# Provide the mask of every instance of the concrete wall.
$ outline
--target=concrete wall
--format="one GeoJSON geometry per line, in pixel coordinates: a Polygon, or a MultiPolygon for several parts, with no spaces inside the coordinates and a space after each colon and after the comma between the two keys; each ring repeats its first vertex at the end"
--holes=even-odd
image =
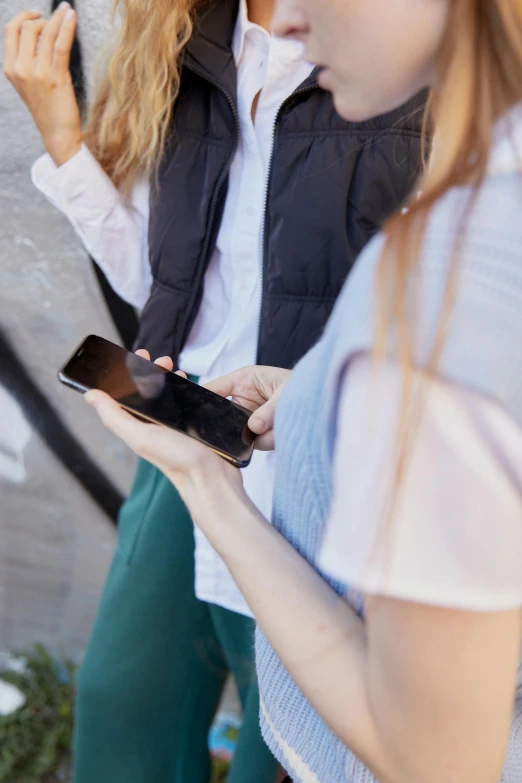
{"type": "MultiPolygon", "coordinates": [[[[68,222],[35,190],[30,181],[30,167],[43,148],[26,109],[4,77],[0,75],[0,327],[28,373],[61,418],[67,429],[120,492],[127,492],[134,467],[134,457],[102,427],[79,395],[61,386],[56,379],[56,369],[85,335],[92,332],[118,340],[86,255],[68,222]]],[[[64,466],[27,419],[25,395],[6,391],[7,381],[0,386],[0,648],[18,649],[38,639],[56,651],[78,656],[84,647],[114,545],[115,533],[110,519],[77,480],[78,464],[64,466]]],[[[109,1],[90,0],[78,4],[80,31],[90,83],[93,63],[107,33],[109,1]]],[[[48,4],[24,0],[5,0],[0,5],[0,26],[25,7],[36,7],[47,13],[48,4]]],[[[6,356],[0,355],[0,378],[3,364],[5,381],[6,356]]]]}

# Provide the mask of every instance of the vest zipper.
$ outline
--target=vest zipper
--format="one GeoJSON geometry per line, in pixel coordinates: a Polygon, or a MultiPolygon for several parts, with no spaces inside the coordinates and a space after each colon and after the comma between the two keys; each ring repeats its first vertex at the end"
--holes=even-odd
{"type": "Polygon", "coordinates": [[[185,63],[185,67],[219,90],[226,99],[231,109],[236,129],[236,137],[233,151],[229,158],[225,167],[218,181],[214,197],[211,204],[209,216],[209,223],[204,245],[201,256],[204,262],[200,268],[189,305],[183,331],[183,337],[180,350],[182,350],[188,337],[185,333],[188,319],[192,313],[197,295],[208,264],[206,263],[215,220],[216,212],[220,194],[224,185],[227,180],[239,144],[240,134],[240,126],[238,113],[232,95],[214,80],[200,70],[185,63]]]}
{"type": "Polygon", "coordinates": [[[255,363],[259,365],[259,358],[261,339],[261,334],[262,314],[265,295],[264,287],[265,271],[268,253],[268,236],[267,227],[268,201],[272,175],[272,165],[275,146],[277,125],[282,112],[288,103],[297,96],[313,91],[318,87],[317,83],[313,83],[303,87],[299,88],[292,93],[280,106],[273,123],[272,132],[272,144],[269,164],[268,175],[266,180],[264,206],[262,218],[261,243],[261,277],[260,281],[261,291],[261,299],[258,313],[257,328],[257,346],[255,363]]]}

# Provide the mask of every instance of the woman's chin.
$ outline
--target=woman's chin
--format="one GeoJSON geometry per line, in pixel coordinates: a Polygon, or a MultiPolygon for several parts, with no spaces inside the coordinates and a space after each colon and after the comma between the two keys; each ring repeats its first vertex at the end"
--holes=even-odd
{"type": "Polygon", "coordinates": [[[320,88],[332,94],[336,110],[341,117],[350,122],[362,122],[380,114],[379,110],[372,107],[366,99],[350,90],[347,86],[340,83],[331,69],[325,67],[320,70],[317,79],[320,88]]]}
{"type": "Polygon", "coordinates": [[[359,123],[367,121],[392,111],[400,106],[403,101],[399,101],[395,103],[390,101],[374,101],[368,100],[368,96],[364,96],[355,94],[349,90],[335,87],[331,90],[333,97],[334,105],[337,112],[343,119],[349,122],[359,123]]]}
{"type": "Polygon", "coordinates": [[[345,85],[339,83],[334,77],[330,76],[329,81],[331,85],[330,91],[332,95],[336,111],[343,119],[349,122],[364,122],[395,111],[405,104],[425,87],[421,84],[403,86],[394,90],[390,89],[385,92],[381,90],[363,92],[352,90],[345,85]]]}
{"type": "Polygon", "coordinates": [[[366,101],[357,99],[357,97],[342,90],[332,90],[335,109],[344,120],[351,122],[363,122],[378,116],[381,112],[366,101]]]}

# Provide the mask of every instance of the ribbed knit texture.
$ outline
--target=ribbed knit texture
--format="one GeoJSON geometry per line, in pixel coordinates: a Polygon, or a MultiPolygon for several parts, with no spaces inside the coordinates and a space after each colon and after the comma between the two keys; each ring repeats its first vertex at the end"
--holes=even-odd
{"type": "MultiPolygon", "coordinates": [[[[436,335],[448,270],[459,229],[465,219],[467,228],[460,243],[458,291],[438,372],[450,382],[462,384],[497,401],[522,427],[522,178],[513,148],[506,164],[506,142],[497,140],[496,161],[469,214],[470,192],[465,187],[452,190],[434,209],[429,222],[420,267],[418,298],[420,318],[416,343],[416,356],[419,367],[427,362],[436,335]]],[[[332,463],[338,397],[343,374],[352,355],[372,348],[375,324],[374,293],[375,270],[384,242],[379,236],[366,248],[342,293],[321,342],[298,364],[279,404],[276,422],[277,462],[273,523],[310,563],[316,564],[332,492],[332,463]]],[[[262,704],[261,711],[262,730],[269,747],[297,783],[374,783],[375,779],[362,763],[336,738],[295,685],[260,631],[257,636],[257,661],[262,704]]],[[[522,687],[519,688],[503,783],[522,783],[522,687]]],[[[322,574],[338,593],[346,592],[353,607],[361,613],[361,596],[322,574]]],[[[522,115],[515,113],[517,137],[522,141],[522,115]]],[[[393,339],[389,340],[390,355],[394,355],[393,339]]]]}

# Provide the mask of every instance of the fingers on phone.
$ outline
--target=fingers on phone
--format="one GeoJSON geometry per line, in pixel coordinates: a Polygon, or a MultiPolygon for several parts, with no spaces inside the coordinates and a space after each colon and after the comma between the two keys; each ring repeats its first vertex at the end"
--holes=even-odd
{"type": "Polygon", "coordinates": [[[265,434],[273,429],[276,409],[279,397],[281,392],[278,389],[267,401],[255,411],[249,421],[249,426],[252,431],[259,435],[265,434]]]}
{"type": "Polygon", "coordinates": [[[230,373],[229,375],[223,376],[205,384],[205,388],[223,397],[229,397],[233,395],[236,385],[236,373],[230,373]]]}
{"type": "MultiPolygon", "coordinates": [[[[162,368],[172,372],[174,367],[173,362],[171,358],[167,356],[163,356],[155,360],[155,364],[162,367],[162,368]]],[[[151,360],[150,353],[145,349],[138,349],[135,353],[139,356],[149,361],[151,360]]]]}
{"type": "Polygon", "coordinates": [[[103,423],[107,427],[139,455],[146,457],[148,437],[151,425],[138,421],[136,416],[122,409],[120,405],[106,395],[97,391],[86,393],[86,400],[95,408],[103,423]],[[144,427],[147,434],[144,438],[144,427]]]}
{"type": "Polygon", "coordinates": [[[166,356],[158,358],[159,359],[155,360],[155,364],[162,367],[162,368],[172,372],[172,371],[174,367],[173,362],[171,358],[167,356],[166,356]]]}
{"type": "Polygon", "coordinates": [[[273,430],[266,433],[257,437],[254,444],[254,448],[259,451],[273,451],[275,448],[275,440],[273,430]]]}

